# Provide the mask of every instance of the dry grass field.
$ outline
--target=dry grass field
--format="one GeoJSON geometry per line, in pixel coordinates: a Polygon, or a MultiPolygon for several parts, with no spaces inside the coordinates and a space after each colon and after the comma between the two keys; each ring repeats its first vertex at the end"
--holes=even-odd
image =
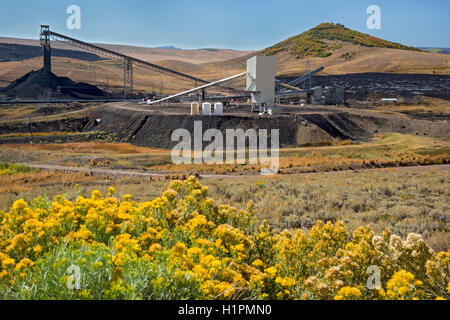
{"type": "Polygon", "coordinates": [[[333,52],[331,56],[325,58],[315,57],[302,58],[298,59],[287,53],[281,53],[277,55],[278,59],[278,74],[285,75],[304,73],[306,60],[310,61],[311,69],[317,68],[324,65],[325,69],[321,74],[344,74],[349,73],[372,72],[409,73],[425,73],[450,74],[450,59],[449,55],[428,53],[385,48],[370,48],[353,45],[348,45],[333,52]]]}
{"type": "Polygon", "coordinates": [[[436,98],[426,97],[428,98],[423,99],[423,102],[416,104],[401,103],[393,104],[381,104],[377,106],[373,106],[373,110],[376,111],[386,113],[399,113],[403,114],[417,118],[423,118],[435,116],[446,116],[450,115],[450,103],[449,101],[436,98]]]}
{"type": "Polygon", "coordinates": [[[108,143],[100,141],[95,141],[91,142],[79,142],[60,144],[39,144],[31,145],[33,144],[25,145],[7,145],[4,147],[17,147],[37,151],[50,151],[59,153],[80,154],[105,154],[103,155],[112,154],[133,154],[168,153],[168,151],[163,149],[156,149],[136,146],[128,143],[108,143]]]}
{"type": "MultiPolygon", "coordinates": [[[[449,140],[425,136],[419,133],[415,135],[408,135],[396,133],[378,135],[366,142],[353,143],[349,141],[336,140],[328,145],[294,148],[284,148],[279,150],[279,163],[280,173],[285,174],[326,171],[334,171],[367,168],[441,164],[449,163],[450,145],[449,140]]],[[[136,146],[126,143],[109,143],[101,141],[91,142],[54,143],[44,144],[28,144],[0,145],[0,161],[52,163],[56,165],[73,166],[86,166],[118,169],[125,168],[167,173],[192,173],[237,174],[258,173],[262,165],[249,163],[248,154],[246,164],[226,164],[221,166],[204,164],[199,165],[173,164],[171,160],[171,150],[149,148],[136,146]]]]}

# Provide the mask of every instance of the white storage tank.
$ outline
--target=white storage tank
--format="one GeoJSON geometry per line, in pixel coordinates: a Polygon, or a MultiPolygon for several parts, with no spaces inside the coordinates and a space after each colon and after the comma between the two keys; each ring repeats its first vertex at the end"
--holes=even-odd
{"type": "Polygon", "coordinates": [[[222,116],[223,114],[223,104],[219,102],[220,103],[215,103],[214,108],[214,115],[218,116],[222,116]]]}
{"type": "Polygon", "coordinates": [[[211,115],[211,111],[212,107],[211,103],[207,102],[206,102],[202,104],[202,115],[205,116],[209,116],[211,115]]]}
{"type": "Polygon", "coordinates": [[[382,98],[381,101],[384,102],[396,102],[399,100],[396,98],[382,98]]]}
{"type": "Polygon", "coordinates": [[[191,103],[191,115],[200,115],[200,107],[199,103],[195,102],[193,103],[191,103]]]}

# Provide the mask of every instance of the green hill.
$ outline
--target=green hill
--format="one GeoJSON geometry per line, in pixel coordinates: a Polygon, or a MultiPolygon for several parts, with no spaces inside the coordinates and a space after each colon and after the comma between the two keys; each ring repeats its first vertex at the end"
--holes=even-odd
{"type": "Polygon", "coordinates": [[[404,50],[420,51],[419,49],[391,42],[349,29],[340,24],[328,23],[323,23],[313,28],[296,36],[291,37],[262,51],[266,55],[272,55],[281,52],[289,52],[299,58],[307,56],[327,57],[331,55],[333,51],[342,47],[345,43],[349,43],[367,47],[390,48],[404,50]]]}

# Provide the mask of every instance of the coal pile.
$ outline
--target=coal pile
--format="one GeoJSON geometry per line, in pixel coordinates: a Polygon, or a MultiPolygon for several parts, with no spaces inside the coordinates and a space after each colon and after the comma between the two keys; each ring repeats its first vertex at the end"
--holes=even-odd
{"type": "MultiPolygon", "coordinates": [[[[407,97],[418,96],[425,96],[434,97],[447,100],[450,100],[450,75],[418,74],[403,74],[381,73],[361,73],[355,74],[312,76],[312,86],[326,86],[335,84],[343,86],[348,90],[356,91],[364,100],[368,94],[377,93],[386,97],[392,97],[403,96],[407,97]]],[[[295,79],[295,77],[281,77],[280,80],[289,81],[295,79]]],[[[347,94],[347,98],[351,97],[347,94]]]]}
{"type": "Polygon", "coordinates": [[[12,82],[9,86],[4,89],[2,93],[10,97],[21,98],[40,99],[44,98],[49,99],[53,99],[57,98],[62,99],[92,99],[105,97],[106,93],[95,86],[86,83],[76,82],[66,77],[57,77],[54,73],[45,71],[43,68],[37,71],[32,71],[12,82]]]}

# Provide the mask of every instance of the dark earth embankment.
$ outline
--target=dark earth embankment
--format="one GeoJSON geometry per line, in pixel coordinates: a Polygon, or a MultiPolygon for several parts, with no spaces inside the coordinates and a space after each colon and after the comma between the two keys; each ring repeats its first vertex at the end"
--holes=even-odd
{"type": "MultiPolygon", "coordinates": [[[[336,138],[342,139],[364,140],[379,132],[417,133],[440,137],[450,137],[450,127],[446,121],[434,121],[411,119],[403,116],[371,113],[365,112],[331,110],[318,112],[284,114],[279,116],[235,115],[226,115],[219,117],[212,117],[192,116],[184,114],[165,114],[161,112],[128,108],[118,104],[108,104],[72,115],[62,120],[52,120],[43,118],[31,122],[33,132],[91,132],[112,133],[117,141],[130,142],[137,145],[164,148],[172,148],[177,142],[171,142],[171,136],[174,130],[182,128],[187,129],[193,138],[195,121],[202,121],[202,131],[212,128],[219,129],[225,138],[226,129],[280,129],[280,146],[296,146],[320,144],[331,141],[336,138]]],[[[26,121],[7,123],[0,123],[0,134],[7,134],[21,132],[29,132],[30,124],[26,121]]],[[[4,140],[0,138],[0,143],[11,143],[4,140]]],[[[46,142],[52,139],[47,137],[46,142]]]]}
{"type": "Polygon", "coordinates": [[[8,123],[0,123],[0,134],[24,133],[28,133],[31,129],[33,133],[34,132],[83,132],[86,126],[90,121],[89,117],[79,117],[74,118],[70,118],[62,120],[36,121],[16,121],[8,123]]]}

